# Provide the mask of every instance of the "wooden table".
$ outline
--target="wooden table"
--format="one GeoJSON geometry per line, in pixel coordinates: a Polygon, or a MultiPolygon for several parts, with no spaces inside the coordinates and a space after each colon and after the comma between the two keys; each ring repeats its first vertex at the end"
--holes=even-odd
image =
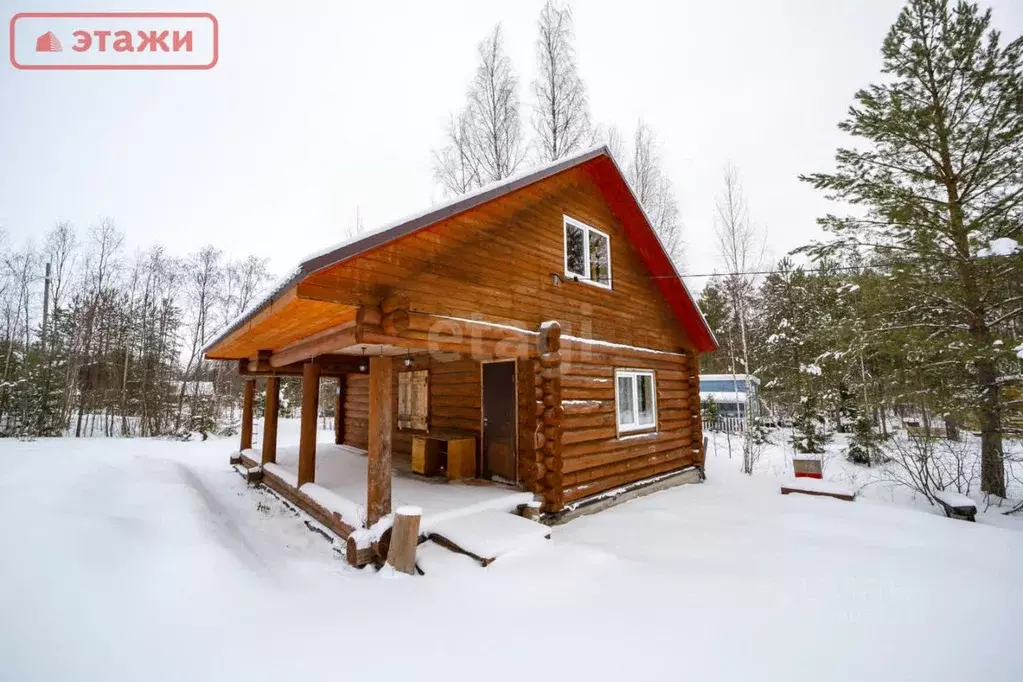
{"type": "Polygon", "coordinates": [[[412,471],[427,476],[436,476],[440,474],[441,463],[446,460],[447,477],[453,480],[476,477],[476,438],[473,432],[450,430],[440,430],[412,436],[412,471]],[[446,446],[442,452],[442,445],[446,446]]]}

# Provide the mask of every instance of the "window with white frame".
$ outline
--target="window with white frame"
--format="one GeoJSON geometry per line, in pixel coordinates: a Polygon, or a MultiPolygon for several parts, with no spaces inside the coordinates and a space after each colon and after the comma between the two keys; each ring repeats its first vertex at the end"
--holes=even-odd
{"type": "Polygon", "coordinates": [[[607,234],[574,219],[564,216],[565,250],[565,273],[567,277],[573,277],[585,282],[605,288],[611,289],[610,239],[607,234]]]}
{"type": "Polygon", "coordinates": [[[620,433],[650,430],[656,429],[656,393],[654,372],[649,370],[631,370],[621,369],[615,371],[616,389],[617,426],[620,433]]]}

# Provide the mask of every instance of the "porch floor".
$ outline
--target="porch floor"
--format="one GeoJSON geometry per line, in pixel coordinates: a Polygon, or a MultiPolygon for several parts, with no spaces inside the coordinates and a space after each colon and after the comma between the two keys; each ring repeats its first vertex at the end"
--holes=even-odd
{"type": "MultiPolygon", "coordinates": [[[[424,478],[409,472],[407,463],[396,457],[392,470],[392,509],[404,505],[414,505],[422,508],[424,517],[432,516],[498,500],[522,492],[515,488],[487,481],[448,481],[442,478],[424,478]]],[[[368,459],[364,450],[348,446],[339,446],[332,443],[317,442],[315,483],[348,500],[364,506],[366,501],[368,459]]],[[[298,445],[278,446],[276,459],[279,466],[297,476],[298,460],[298,445]]]]}

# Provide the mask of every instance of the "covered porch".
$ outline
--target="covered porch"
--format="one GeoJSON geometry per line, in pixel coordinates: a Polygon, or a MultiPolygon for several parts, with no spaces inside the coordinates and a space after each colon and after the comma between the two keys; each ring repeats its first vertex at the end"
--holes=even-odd
{"type": "MultiPolygon", "coordinates": [[[[407,505],[419,506],[423,512],[421,529],[428,529],[430,519],[445,518],[468,509],[507,507],[509,511],[533,497],[511,486],[478,480],[448,481],[442,478],[427,478],[414,474],[406,467],[396,463],[392,471],[392,504],[394,508],[407,505]]],[[[347,445],[339,445],[320,441],[317,446],[315,485],[350,503],[357,519],[366,519],[368,458],[366,451],[347,445]]],[[[297,482],[299,450],[297,445],[280,447],[276,463],[267,469],[293,487],[297,482]]],[[[241,453],[254,464],[261,453],[255,449],[241,453]]]]}
{"type": "MultiPolygon", "coordinates": [[[[346,560],[356,568],[382,559],[387,549],[380,547],[381,540],[386,542],[392,518],[388,514],[371,526],[367,522],[367,480],[369,463],[366,451],[347,445],[338,445],[321,440],[318,444],[314,480],[300,485],[298,480],[299,448],[296,444],[278,448],[276,462],[261,464],[261,452],[257,449],[242,450],[233,460],[250,482],[262,484],[312,517],[323,526],[346,541],[346,560]]],[[[391,480],[392,504],[395,509],[411,505],[422,510],[419,534],[426,537],[436,525],[448,520],[485,511],[495,511],[520,514],[532,504],[532,495],[508,486],[479,481],[451,482],[441,479],[428,479],[412,474],[406,467],[395,467],[391,480]]]]}
{"type": "Polygon", "coordinates": [[[256,358],[239,361],[239,370],[245,379],[239,452],[233,460],[251,482],[261,482],[347,541],[347,558],[356,567],[383,558],[394,509],[407,504],[422,509],[421,534],[426,535],[432,522],[487,510],[536,515],[541,504],[534,501],[537,457],[550,447],[548,429],[537,429],[538,416],[552,409],[551,382],[541,375],[538,339],[558,333],[556,324],[543,333],[497,329],[469,321],[442,319],[445,330],[410,328],[421,320],[436,326],[438,319],[403,311],[397,315],[373,317],[360,313],[342,330],[304,340],[281,351],[257,353],[256,358]],[[413,466],[412,451],[426,440],[443,440],[452,432],[468,452],[456,467],[450,442],[440,477],[413,466]],[[297,438],[279,438],[281,377],[300,377],[302,382],[301,418],[297,438]],[[333,395],[334,433],[318,432],[320,400],[333,395]],[[254,442],[253,420],[257,391],[263,394],[264,420],[259,442],[254,442]],[[429,375],[426,392],[418,397],[402,392],[416,373],[429,375]],[[375,335],[367,318],[388,319],[388,331],[402,336],[375,335]],[[503,421],[493,406],[502,407],[503,421]],[[492,405],[485,418],[483,404],[492,405]],[[428,402],[429,410],[417,413],[428,402]]]}

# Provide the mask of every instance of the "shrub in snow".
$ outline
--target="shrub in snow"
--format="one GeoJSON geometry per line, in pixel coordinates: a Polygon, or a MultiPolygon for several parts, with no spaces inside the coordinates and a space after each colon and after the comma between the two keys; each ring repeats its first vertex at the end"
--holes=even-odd
{"type": "Polygon", "coordinates": [[[182,428],[168,433],[166,437],[170,439],[184,442],[191,441],[193,434],[193,432],[186,428],[182,428]]]}
{"type": "Polygon", "coordinates": [[[823,419],[816,407],[816,400],[811,397],[805,397],[801,401],[793,422],[793,433],[791,437],[791,443],[797,452],[807,454],[821,454],[825,452],[825,445],[831,440],[831,436],[825,431],[823,419]]]}
{"type": "Polygon", "coordinates": [[[195,432],[199,433],[202,441],[206,441],[211,433],[215,432],[217,427],[215,420],[211,414],[205,412],[191,416],[189,420],[191,429],[195,432]]]}
{"type": "Polygon", "coordinates": [[[240,431],[240,421],[234,421],[220,427],[216,432],[218,436],[225,437],[232,437],[238,435],[240,431]]]}
{"type": "Polygon", "coordinates": [[[937,491],[953,491],[967,496],[973,488],[978,471],[979,462],[975,445],[971,447],[965,440],[961,442],[949,441],[933,437],[918,436],[908,433],[893,438],[880,449],[891,462],[884,470],[889,479],[921,494],[933,504],[933,493],[937,491]]]}
{"type": "Polygon", "coordinates": [[[703,422],[706,424],[713,424],[719,419],[719,409],[717,404],[712,398],[708,397],[701,402],[701,409],[703,422]]]}
{"type": "Polygon", "coordinates": [[[869,417],[861,414],[855,421],[853,430],[846,453],[847,459],[851,462],[868,466],[877,463],[881,459],[879,448],[881,439],[869,417]]]}
{"type": "Polygon", "coordinates": [[[750,420],[747,426],[749,437],[755,445],[762,445],[770,443],[768,430],[761,418],[755,418],[750,420]]]}

